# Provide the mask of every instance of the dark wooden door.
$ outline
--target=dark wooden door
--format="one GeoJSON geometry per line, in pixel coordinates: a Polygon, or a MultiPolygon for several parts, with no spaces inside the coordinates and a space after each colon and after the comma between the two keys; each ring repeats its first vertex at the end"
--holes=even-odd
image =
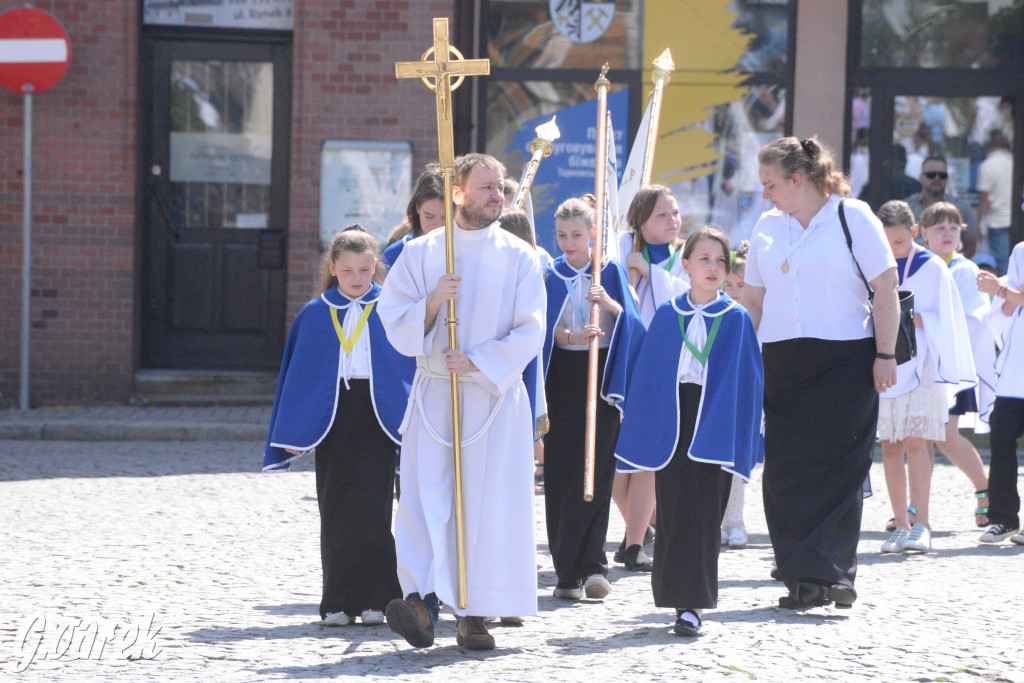
{"type": "Polygon", "coordinates": [[[290,122],[290,46],[252,43],[149,39],[144,45],[144,89],[149,89],[149,118],[144,148],[145,202],[142,366],[149,368],[256,370],[277,368],[283,348],[286,272],[285,266],[288,202],[288,153],[290,122]]]}

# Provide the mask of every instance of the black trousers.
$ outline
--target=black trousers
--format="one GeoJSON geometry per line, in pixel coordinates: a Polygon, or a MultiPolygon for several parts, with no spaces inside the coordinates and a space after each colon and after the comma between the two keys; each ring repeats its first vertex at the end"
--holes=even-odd
{"type": "Polygon", "coordinates": [[[1024,399],[1017,398],[997,397],[990,420],[990,442],[991,454],[989,476],[989,511],[988,515],[990,522],[1004,524],[1014,528],[1019,528],[1020,499],[1017,486],[1018,472],[1017,439],[1024,435],[1024,399]]]}
{"type": "Polygon", "coordinates": [[[330,431],[316,448],[315,463],[317,497],[321,523],[320,532],[323,581],[320,615],[342,612],[355,617],[368,608],[382,611],[390,600],[402,596],[397,574],[395,545],[391,527],[396,446],[380,426],[373,408],[368,380],[349,380],[350,389],[340,386],[336,415],[330,431]]]}
{"type": "MultiPolygon", "coordinates": [[[[564,350],[554,347],[546,380],[546,392],[550,429],[544,438],[544,478],[546,518],[549,548],[559,583],[568,583],[596,574],[607,575],[607,557],[605,549],[615,465],[614,450],[620,427],[619,411],[598,397],[597,401],[594,482],[594,499],[588,503],[583,500],[587,373],[588,352],[564,350]]],[[[605,364],[607,348],[599,351],[599,381],[605,364]]]]}
{"type": "Polygon", "coordinates": [[[799,581],[853,587],[857,564],[856,554],[862,515],[862,487],[870,468],[877,427],[878,397],[873,384],[874,339],[841,341],[802,338],[764,344],[762,349],[765,373],[765,460],[762,484],[766,519],[780,576],[791,592],[799,581]]]}
{"type": "Polygon", "coordinates": [[[733,477],[716,464],[697,462],[688,457],[687,452],[693,437],[702,388],[697,384],[679,384],[680,404],[680,435],[675,453],[666,467],[656,472],[656,499],[658,514],[657,540],[654,545],[652,588],[656,606],[680,609],[716,608],[718,593],[718,563],[720,548],[720,528],[733,477]]]}

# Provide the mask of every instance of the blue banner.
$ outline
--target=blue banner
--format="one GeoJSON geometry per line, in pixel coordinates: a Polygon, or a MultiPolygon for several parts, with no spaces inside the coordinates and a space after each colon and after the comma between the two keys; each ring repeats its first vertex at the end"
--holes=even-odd
{"type": "MultiPolygon", "coordinates": [[[[537,243],[554,256],[561,253],[556,244],[553,215],[559,204],[566,199],[594,192],[595,184],[597,100],[593,99],[525,122],[514,136],[512,145],[504,151],[517,155],[523,165],[530,159],[529,147],[535,136],[535,128],[551,120],[552,115],[557,116],[556,123],[560,132],[560,138],[554,142],[552,154],[541,162],[531,190],[534,212],[537,243]]],[[[626,141],[628,106],[628,88],[608,95],[607,106],[612,116],[617,157],[623,167],[628,153],[626,141]]],[[[616,182],[621,181],[622,168],[618,168],[616,182]]]]}

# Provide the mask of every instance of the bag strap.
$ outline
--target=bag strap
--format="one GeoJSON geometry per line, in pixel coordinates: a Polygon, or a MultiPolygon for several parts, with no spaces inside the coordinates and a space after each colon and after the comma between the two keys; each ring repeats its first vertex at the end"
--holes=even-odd
{"type": "Polygon", "coordinates": [[[838,208],[838,213],[841,225],[844,232],[847,245],[853,259],[859,275],[866,287],[870,298],[873,292],[869,284],[860,267],[852,248],[852,238],[847,223],[844,211],[844,207],[845,199],[841,199],[838,208]]]}

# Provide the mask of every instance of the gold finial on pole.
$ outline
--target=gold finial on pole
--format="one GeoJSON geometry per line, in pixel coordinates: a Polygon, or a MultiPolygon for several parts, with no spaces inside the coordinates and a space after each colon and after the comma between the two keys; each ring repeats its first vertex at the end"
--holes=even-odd
{"type": "MultiPolygon", "coordinates": [[[[642,166],[640,186],[644,187],[650,184],[653,170],[654,156],[660,119],[660,112],[664,87],[668,83],[675,68],[669,49],[666,49],[658,58],[653,61],[654,69],[652,73],[652,79],[654,83],[654,89],[650,96],[651,117],[649,122],[642,166]]],[[[639,280],[639,272],[632,269],[629,272],[629,282],[632,287],[636,287],[639,280]]],[[[641,252],[639,228],[634,235],[633,252],[641,252]]]]}
{"type": "Polygon", "coordinates": [[[557,118],[553,116],[552,120],[535,128],[536,137],[531,143],[530,148],[532,156],[523,169],[519,186],[512,200],[512,206],[521,209],[525,206],[526,197],[531,187],[542,158],[547,158],[552,153],[553,147],[552,143],[560,137],[560,132],[555,122],[557,118]]]}
{"type": "MultiPolygon", "coordinates": [[[[451,93],[460,86],[466,76],[489,74],[490,61],[486,59],[464,59],[459,51],[449,44],[448,18],[433,18],[433,46],[423,53],[420,62],[396,62],[395,67],[396,78],[420,78],[435,94],[436,101],[440,171],[444,182],[446,241],[446,273],[454,273],[454,238],[452,206],[452,186],[454,174],[454,150],[451,93]]],[[[461,449],[461,434],[458,377],[455,373],[450,373],[455,490],[456,534],[458,573],[458,607],[465,609],[468,602],[467,590],[461,449]]],[[[455,300],[447,300],[447,319],[449,348],[458,349],[455,300]]]]}
{"type": "Polygon", "coordinates": [[[671,73],[676,69],[668,48],[653,62],[654,68],[652,78],[654,85],[654,90],[651,95],[652,101],[652,113],[645,150],[644,160],[642,168],[641,186],[650,185],[653,168],[654,155],[656,144],[664,86],[671,80],[671,73]]]}
{"type": "MultiPolygon", "coordinates": [[[[600,286],[603,259],[606,169],[607,163],[607,137],[608,131],[607,96],[610,84],[606,77],[609,66],[605,63],[595,84],[598,96],[596,153],[595,158],[595,230],[593,240],[591,281],[593,286],[600,286]]],[[[596,443],[597,400],[599,376],[599,349],[598,336],[590,337],[588,345],[588,370],[585,436],[584,501],[589,502],[594,499],[594,482],[596,443]]],[[[600,325],[600,304],[595,302],[590,305],[590,325],[600,325]]]]}

